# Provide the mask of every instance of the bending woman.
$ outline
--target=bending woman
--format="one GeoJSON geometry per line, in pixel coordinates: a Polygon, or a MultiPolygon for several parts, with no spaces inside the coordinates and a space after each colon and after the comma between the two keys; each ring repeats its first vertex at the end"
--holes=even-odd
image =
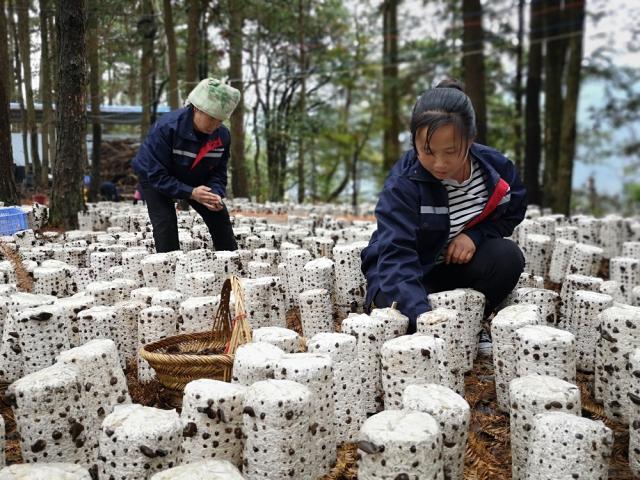
{"type": "Polygon", "coordinates": [[[177,217],[174,199],[185,199],[203,219],[209,230],[216,250],[237,250],[237,245],[233,232],[228,211],[223,201],[226,195],[228,159],[231,139],[229,131],[223,124],[230,116],[239,102],[240,91],[214,78],[208,78],[201,81],[190,93],[185,107],[162,116],[151,129],[132,164],[134,170],[137,174],[152,225],[156,252],[168,252],[180,249],[177,217]]]}
{"type": "Polygon", "coordinates": [[[526,192],[512,162],[496,150],[473,142],[476,135],[475,113],[470,99],[456,81],[446,81],[422,94],[413,109],[410,128],[413,148],[405,152],[392,169],[379,196],[376,208],[377,230],[362,253],[362,269],[368,281],[366,307],[386,307],[397,301],[397,308],[410,319],[409,333],[415,332],[417,316],[431,309],[427,297],[429,293],[460,288],[473,288],[486,296],[488,310],[495,308],[515,286],[524,267],[524,257],[518,246],[506,238],[524,218],[526,207],[526,192]]]}

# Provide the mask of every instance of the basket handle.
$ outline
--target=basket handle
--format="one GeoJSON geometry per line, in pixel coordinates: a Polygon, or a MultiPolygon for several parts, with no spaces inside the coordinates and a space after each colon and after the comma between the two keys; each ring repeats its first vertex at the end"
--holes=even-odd
{"type": "Polygon", "coordinates": [[[235,354],[238,346],[252,341],[252,334],[250,325],[247,318],[244,294],[244,290],[238,277],[234,275],[229,279],[231,289],[234,293],[235,303],[235,310],[236,314],[232,324],[231,338],[227,344],[225,350],[225,354],[235,354]]]}
{"type": "Polygon", "coordinates": [[[228,341],[231,335],[232,322],[230,308],[230,302],[231,284],[230,279],[226,279],[223,284],[220,301],[213,323],[211,331],[213,335],[217,332],[221,332],[225,341],[228,341]]]}

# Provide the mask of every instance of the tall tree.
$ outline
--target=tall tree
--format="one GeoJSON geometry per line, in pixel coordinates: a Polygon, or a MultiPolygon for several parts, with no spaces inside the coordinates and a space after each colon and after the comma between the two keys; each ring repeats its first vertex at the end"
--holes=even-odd
{"type": "Polygon", "coordinates": [[[487,124],[485,78],[484,53],[484,35],[482,23],[483,17],[483,10],[480,0],[463,0],[462,4],[463,24],[463,62],[464,80],[466,92],[471,100],[476,113],[477,135],[476,142],[486,145],[487,137],[487,124]]]}
{"type": "Polygon", "coordinates": [[[1,66],[1,72],[3,84],[8,90],[5,92],[6,98],[10,99],[14,93],[13,84],[13,80],[12,65],[9,54],[11,50],[12,36],[11,36],[7,26],[6,7],[6,1],[2,0],[0,3],[0,38],[6,38],[7,42],[0,43],[0,58],[5,62],[1,66]]]}
{"type": "Polygon", "coordinates": [[[201,0],[187,0],[187,14],[188,18],[187,25],[187,39],[185,63],[185,99],[191,90],[195,87],[198,80],[198,61],[199,57],[198,53],[201,5],[201,0]]]}
{"type": "MultiPolygon", "coordinates": [[[[265,192],[270,200],[278,201],[283,199],[287,190],[293,185],[287,185],[287,176],[292,174],[296,182],[295,168],[287,168],[291,145],[298,131],[299,107],[299,96],[301,79],[298,62],[299,38],[296,9],[291,9],[288,0],[261,0],[248,13],[250,19],[256,22],[256,28],[249,31],[251,40],[246,43],[253,49],[250,62],[260,115],[259,130],[264,133],[268,187],[265,192]]],[[[336,39],[337,31],[343,27],[344,9],[338,0],[328,0],[324,2],[316,2],[305,18],[305,36],[314,46],[313,50],[308,49],[308,65],[314,65],[308,71],[306,91],[308,117],[324,103],[317,98],[317,92],[331,81],[329,70],[334,67],[331,62],[334,58],[332,54],[333,43],[336,39]]]]}
{"type": "Polygon", "coordinates": [[[241,94],[239,103],[231,117],[231,158],[232,190],[235,197],[249,197],[246,162],[245,164],[244,114],[244,89],[242,64],[243,42],[244,7],[241,2],[234,0],[228,0],[229,12],[229,41],[230,59],[229,74],[231,86],[239,90],[241,94]]]}
{"type": "MultiPolygon", "coordinates": [[[[15,205],[19,204],[19,198],[15,184],[11,134],[9,111],[9,95],[12,89],[9,83],[9,77],[8,73],[11,69],[11,64],[7,47],[7,42],[0,42],[0,69],[3,73],[0,76],[0,200],[6,204],[11,205],[15,205]]],[[[0,0],[0,38],[7,38],[7,26],[5,12],[5,0],[0,0]]]]}
{"type": "Polygon", "coordinates": [[[128,96],[128,100],[131,105],[135,105],[138,103],[139,91],[139,85],[141,81],[140,72],[140,68],[138,64],[140,63],[140,56],[138,51],[133,52],[130,67],[128,71],[128,85],[127,90],[128,96]]]}
{"type": "MultiPolygon", "coordinates": [[[[314,167],[312,179],[318,176],[325,178],[331,183],[331,179],[337,177],[336,172],[342,165],[344,170],[344,176],[334,189],[323,196],[323,201],[335,202],[351,182],[351,205],[356,213],[359,193],[359,165],[363,152],[371,134],[375,109],[367,113],[362,112],[354,115],[362,91],[366,90],[365,86],[371,79],[358,70],[344,68],[344,73],[336,79],[344,94],[344,105],[336,114],[336,122],[330,120],[329,128],[336,132],[329,137],[331,142],[338,147],[338,152],[335,163],[331,166],[329,171],[319,176],[314,167]]],[[[367,18],[361,19],[356,16],[354,20],[354,27],[353,38],[347,40],[354,48],[346,60],[357,65],[365,61],[368,48],[367,36],[364,31],[364,26],[367,22],[367,18]]]]}
{"type": "Polygon", "coordinates": [[[9,24],[13,38],[14,50],[14,68],[16,83],[16,88],[22,122],[22,142],[25,167],[25,171],[28,172],[31,170],[31,164],[28,146],[29,142],[28,137],[28,123],[22,86],[22,74],[21,59],[18,30],[14,17],[14,5],[12,0],[9,0],[9,24]]]}
{"type": "Polygon", "coordinates": [[[268,199],[272,201],[279,201],[284,199],[287,158],[291,140],[291,132],[294,99],[300,80],[299,76],[295,75],[290,52],[295,34],[295,20],[288,4],[283,1],[278,1],[272,10],[258,8],[252,13],[257,14],[257,25],[252,66],[253,81],[256,88],[256,99],[262,116],[266,148],[268,199]],[[264,73],[260,73],[264,66],[264,73]]]}
{"type": "MultiPolygon", "coordinates": [[[[51,97],[52,101],[57,92],[58,51],[58,46],[57,34],[55,24],[55,6],[53,0],[47,0],[50,12],[47,16],[47,30],[49,37],[48,45],[49,47],[49,81],[51,88],[51,97]]],[[[49,146],[50,172],[53,172],[53,162],[55,161],[56,143],[56,126],[55,115],[52,111],[52,118],[48,128],[49,146]]]]}
{"type": "Polygon", "coordinates": [[[200,8],[198,38],[198,79],[202,79],[208,77],[210,68],[209,61],[211,56],[209,52],[210,50],[210,43],[207,33],[213,14],[213,9],[209,7],[209,0],[201,0],[202,2],[200,8]]]}
{"type": "Polygon", "coordinates": [[[168,67],[169,84],[168,95],[169,107],[173,110],[179,109],[178,73],[178,67],[176,41],[175,33],[171,0],[163,0],[163,15],[164,27],[167,43],[168,67]]]}
{"type": "Polygon", "coordinates": [[[541,147],[540,102],[542,65],[542,14],[544,7],[543,0],[532,0],[530,6],[530,21],[528,67],[526,85],[525,126],[525,151],[524,182],[528,192],[529,203],[540,204],[541,200],[540,181],[541,147]]]}
{"type": "Polygon", "coordinates": [[[101,120],[100,116],[101,94],[100,58],[99,49],[98,20],[98,0],[88,0],[89,8],[87,22],[87,49],[89,68],[89,81],[90,93],[92,136],[91,173],[91,179],[89,191],[89,200],[93,202],[98,200],[99,187],[101,183],[101,170],[100,159],[102,132],[101,120]]]}
{"type": "Polygon", "coordinates": [[[12,53],[15,49],[14,44],[14,38],[12,34],[7,20],[6,15],[12,13],[6,0],[3,3],[3,8],[2,12],[4,25],[4,37],[1,38],[7,38],[7,44],[6,48],[8,56],[8,60],[7,69],[3,70],[6,76],[6,84],[9,89],[7,96],[10,100],[18,97],[15,95],[16,87],[12,58],[12,53]]]}
{"type": "Polygon", "coordinates": [[[522,87],[523,65],[524,21],[524,0],[518,0],[518,24],[517,35],[516,58],[516,74],[514,87],[515,109],[516,119],[514,123],[515,149],[514,162],[521,173],[523,170],[522,145],[523,147],[522,128],[523,115],[522,108],[522,103],[523,91],[522,87]]]}
{"type": "MultiPolygon", "coordinates": [[[[544,73],[545,106],[544,113],[544,183],[543,204],[548,207],[555,204],[556,183],[558,171],[560,148],[560,134],[562,126],[563,110],[563,85],[568,41],[564,34],[567,30],[566,21],[567,10],[563,8],[561,0],[545,0],[544,5],[545,9],[543,17],[544,25],[543,31],[546,38],[545,44],[544,73]]],[[[568,8],[574,8],[572,3],[568,8]]]]}
{"type": "Polygon", "coordinates": [[[303,203],[305,196],[305,142],[306,102],[306,82],[307,68],[305,46],[305,18],[307,6],[305,0],[298,0],[298,18],[299,60],[300,87],[299,102],[299,120],[300,132],[298,140],[298,163],[297,167],[298,181],[298,186],[297,199],[298,203],[303,203]]]}
{"type": "Polygon", "coordinates": [[[399,92],[400,84],[398,76],[398,6],[401,0],[384,0],[382,4],[383,22],[383,111],[384,123],[383,148],[383,170],[387,173],[398,158],[400,153],[399,137],[400,121],[400,96],[399,92]]]}
{"type": "Polygon", "coordinates": [[[57,29],[59,56],[58,87],[56,104],[65,108],[56,108],[57,128],[56,158],[51,203],[51,223],[66,229],[75,229],[78,224],[77,213],[84,208],[82,188],[83,168],[86,162],[83,156],[83,149],[77,147],[82,143],[86,144],[86,109],[85,105],[86,63],[85,33],[86,27],[86,9],[85,0],[56,0],[57,8],[57,29]]]}
{"type": "Polygon", "coordinates": [[[261,145],[261,134],[259,122],[259,114],[261,106],[260,98],[261,90],[258,80],[257,82],[259,69],[258,62],[261,60],[262,50],[260,39],[261,27],[259,23],[256,27],[256,34],[249,52],[249,65],[254,80],[253,84],[255,93],[257,99],[252,108],[252,119],[254,147],[253,163],[252,190],[256,201],[262,201],[262,185],[260,171],[261,145]]]}
{"type": "Polygon", "coordinates": [[[49,17],[51,14],[50,0],[40,0],[40,21],[41,45],[40,68],[40,87],[42,103],[42,120],[41,127],[42,149],[42,171],[40,183],[48,187],[48,180],[52,153],[51,143],[55,141],[51,132],[55,129],[55,124],[52,105],[51,64],[49,41],[49,17]]]}
{"type": "Polygon", "coordinates": [[[17,0],[16,4],[18,16],[19,47],[22,60],[23,78],[26,97],[27,117],[28,127],[30,138],[31,157],[33,168],[34,184],[36,187],[40,186],[41,176],[41,164],[39,155],[38,134],[35,111],[34,100],[34,95],[32,86],[31,57],[30,50],[31,46],[30,37],[29,0],[17,0]]]}
{"type": "Polygon", "coordinates": [[[138,23],[138,32],[141,38],[142,44],[142,50],[140,74],[141,82],[140,86],[142,107],[141,134],[143,139],[147,134],[151,125],[153,102],[154,74],[154,42],[157,30],[153,8],[152,0],[142,0],[142,14],[138,23]]]}
{"type": "Polygon", "coordinates": [[[585,17],[585,0],[575,0],[567,16],[569,20],[569,56],[566,75],[566,92],[564,101],[562,123],[560,137],[560,146],[557,173],[556,190],[553,207],[556,212],[563,213],[568,215],[570,211],[573,166],[576,147],[576,122],[581,79],[581,68],[583,53],[584,21],[585,17]]]}

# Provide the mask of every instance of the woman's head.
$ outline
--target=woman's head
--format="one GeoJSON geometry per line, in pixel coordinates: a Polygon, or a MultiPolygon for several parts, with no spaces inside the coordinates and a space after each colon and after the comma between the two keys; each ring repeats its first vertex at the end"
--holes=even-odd
{"type": "Polygon", "coordinates": [[[413,146],[423,167],[438,178],[452,178],[464,164],[469,148],[477,134],[474,109],[470,100],[459,83],[453,80],[446,80],[421,95],[414,107],[411,120],[411,136],[413,146]]]}
{"type": "Polygon", "coordinates": [[[240,91],[215,78],[207,78],[200,81],[196,87],[189,94],[186,101],[186,105],[193,105],[194,109],[194,123],[197,129],[205,133],[212,133],[221,123],[229,118],[239,102],[241,97],[240,91]]]}

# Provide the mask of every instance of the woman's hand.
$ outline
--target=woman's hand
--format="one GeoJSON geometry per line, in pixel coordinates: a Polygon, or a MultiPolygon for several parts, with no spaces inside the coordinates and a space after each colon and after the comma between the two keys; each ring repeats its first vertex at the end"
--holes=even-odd
{"type": "Polygon", "coordinates": [[[470,237],[463,233],[461,233],[454,237],[448,246],[445,258],[445,264],[453,263],[460,264],[468,263],[472,258],[476,250],[475,244],[470,237]]]}
{"type": "Polygon", "coordinates": [[[220,211],[223,207],[222,200],[220,196],[216,194],[211,192],[211,188],[203,185],[196,187],[192,190],[191,199],[192,199],[204,205],[210,210],[215,211],[220,211]]]}

